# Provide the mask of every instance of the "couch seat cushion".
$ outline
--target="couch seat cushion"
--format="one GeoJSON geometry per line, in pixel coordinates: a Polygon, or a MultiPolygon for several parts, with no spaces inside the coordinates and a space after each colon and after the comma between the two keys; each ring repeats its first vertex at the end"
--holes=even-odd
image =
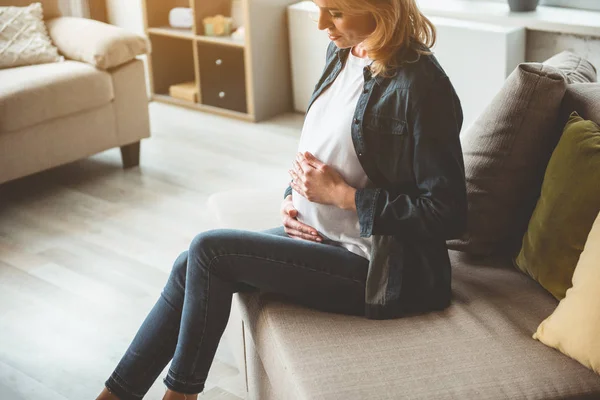
{"type": "Polygon", "coordinates": [[[509,261],[476,259],[463,253],[451,252],[453,267],[453,304],[445,311],[400,319],[380,321],[316,311],[289,303],[277,295],[262,293],[242,293],[238,298],[247,331],[251,336],[274,391],[287,399],[497,399],[555,399],[600,398],[600,377],[570,358],[532,339],[538,324],[556,308],[557,301],[529,278],[512,267],[509,261]]]}
{"type": "Polygon", "coordinates": [[[35,125],[45,121],[62,117],[79,112],[92,109],[106,104],[113,100],[114,93],[110,74],[83,63],[72,61],[67,61],[60,63],[44,64],[0,70],[0,133],[14,131],[35,125]]]}

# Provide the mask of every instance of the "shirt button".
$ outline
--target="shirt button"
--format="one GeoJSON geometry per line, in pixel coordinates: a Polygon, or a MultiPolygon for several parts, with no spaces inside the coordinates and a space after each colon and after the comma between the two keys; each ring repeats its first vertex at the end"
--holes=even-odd
{"type": "Polygon", "coordinates": [[[362,156],[362,152],[361,154],[359,151],[358,156],[362,156]]]}
{"type": "Polygon", "coordinates": [[[368,89],[364,89],[363,93],[366,94],[370,91],[368,89]]]}
{"type": "Polygon", "coordinates": [[[361,121],[357,118],[355,118],[354,121],[354,123],[358,125],[360,122],[361,121]]]}

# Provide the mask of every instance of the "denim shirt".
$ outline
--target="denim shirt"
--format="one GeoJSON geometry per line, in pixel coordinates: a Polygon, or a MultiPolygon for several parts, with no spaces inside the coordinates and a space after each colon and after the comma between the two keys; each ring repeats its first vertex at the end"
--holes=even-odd
{"type": "MultiPolygon", "coordinates": [[[[394,77],[373,76],[367,66],[364,71],[364,89],[359,98],[352,123],[351,134],[357,156],[370,181],[370,186],[357,189],[355,197],[361,237],[372,237],[373,243],[366,284],[365,303],[365,317],[373,319],[388,319],[410,314],[443,309],[451,303],[451,269],[446,240],[460,237],[466,229],[467,201],[463,156],[459,136],[463,121],[461,103],[448,77],[433,55],[421,55],[393,70],[394,77]]],[[[308,109],[319,95],[330,86],[343,68],[350,50],[339,49],[332,42],[328,47],[325,70],[313,93],[308,109]]],[[[288,186],[284,198],[293,190],[288,186]]]]}

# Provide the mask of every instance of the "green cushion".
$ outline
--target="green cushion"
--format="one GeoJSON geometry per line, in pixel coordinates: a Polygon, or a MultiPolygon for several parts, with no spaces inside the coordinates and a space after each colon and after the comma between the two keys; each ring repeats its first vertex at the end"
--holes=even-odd
{"type": "Polygon", "coordinates": [[[552,155],[545,174],[541,195],[531,218],[522,242],[522,249],[514,262],[520,270],[528,274],[559,300],[565,297],[566,290],[570,287],[573,273],[595,218],[600,211],[600,127],[592,121],[585,121],[575,111],[571,115],[560,140],[552,155]]]}

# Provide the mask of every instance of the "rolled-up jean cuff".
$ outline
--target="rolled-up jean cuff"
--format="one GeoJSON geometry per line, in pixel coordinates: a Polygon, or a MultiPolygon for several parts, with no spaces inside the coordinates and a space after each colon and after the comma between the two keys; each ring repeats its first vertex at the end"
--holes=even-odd
{"type": "Polygon", "coordinates": [[[124,382],[117,376],[113,374],[108,379],[105,383],[105,385],[109,392],[117,396],[121,400],[142,400],[144,395],[143,394],[139,395],[134,394],[131,390],[127,388],[124,382]]]}
{"type": "Polygon", "coordinates": [[[186,394],[190,394],[192,395],[201,393],[204,389],[206,383],[188,383],[180,381],[167,374],[163,381],[166,387],[172,391],[179,393],[186,394]]]}

